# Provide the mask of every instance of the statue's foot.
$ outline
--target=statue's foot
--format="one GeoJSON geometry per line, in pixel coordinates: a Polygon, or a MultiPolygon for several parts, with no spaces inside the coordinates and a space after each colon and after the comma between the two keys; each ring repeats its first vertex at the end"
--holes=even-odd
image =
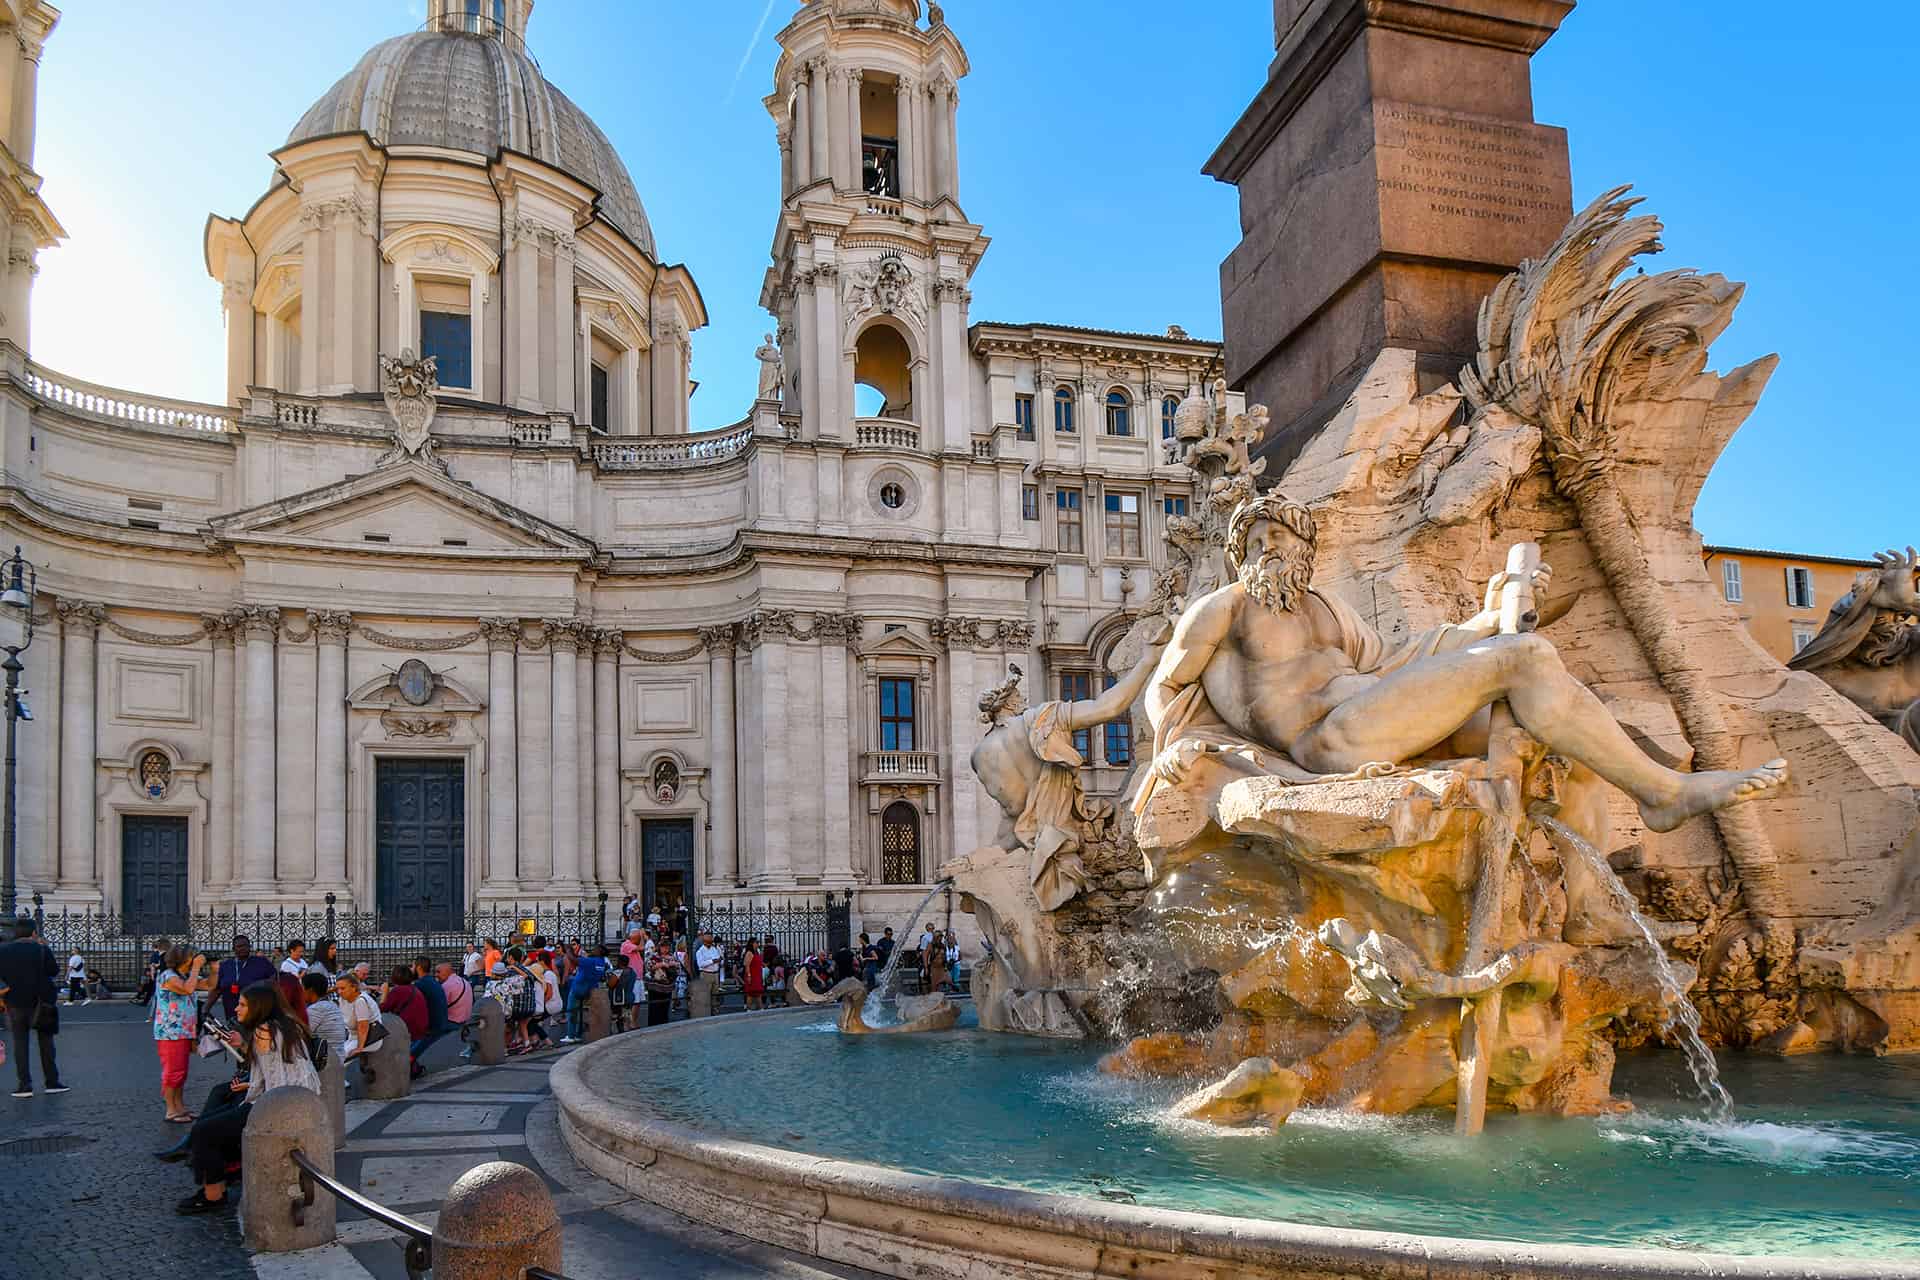
{"type": "Polygon", "coordinates": [[[1763,796],[1780,788],[1787,781],[1788,769],[1785,759],[1775,759],[1757,768],[1741,771],[1712,771],[1682,775],[1679,790],[1664,803],[1641,803],[1640,808],[1643,819],[1651,829],[1662,832],[1674,830],[1691,818],[1763,796]]]}

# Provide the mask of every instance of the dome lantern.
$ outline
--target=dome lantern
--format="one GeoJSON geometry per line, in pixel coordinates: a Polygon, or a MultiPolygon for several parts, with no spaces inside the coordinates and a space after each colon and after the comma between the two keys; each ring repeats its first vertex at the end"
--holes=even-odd
{"type": "Polygon", "coordinates": [[[534,0],[428,0],[427,29],[432,31],[462,33],[500,39],[524,50],[527,25],[534,0]]]}

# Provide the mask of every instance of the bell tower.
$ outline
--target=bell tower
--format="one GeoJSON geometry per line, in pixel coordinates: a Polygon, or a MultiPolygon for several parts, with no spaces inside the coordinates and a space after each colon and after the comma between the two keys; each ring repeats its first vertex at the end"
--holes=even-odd
{"type": "Polygon", "coordinates": [[[968,223],[959,202],[956,84],[970,68],[937,3],[928,6],[924,25],[918,0],[807,0],[782,32],[773,92],[763,100],[776,126],[781,162],[781,209],[761,302],[777,319],[786,380],[782,389],[783,415],[799,417],[801,438],[907,444],[934,455],[969,452],[968,282],[989,242],[979,227],[968,223]]]}

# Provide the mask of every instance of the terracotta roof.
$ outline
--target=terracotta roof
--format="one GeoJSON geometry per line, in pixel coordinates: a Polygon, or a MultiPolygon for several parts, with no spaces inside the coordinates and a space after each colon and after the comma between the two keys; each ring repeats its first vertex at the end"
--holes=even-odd
{"type": "Polygon", "coordinates": [[[1872,560],[1776,550],[1704,544],[1702,551],[1708,555],[1743,555],[1799,562],[1827,564],[1867,568],[1877,567],[1877,562],[1872,560]]]}

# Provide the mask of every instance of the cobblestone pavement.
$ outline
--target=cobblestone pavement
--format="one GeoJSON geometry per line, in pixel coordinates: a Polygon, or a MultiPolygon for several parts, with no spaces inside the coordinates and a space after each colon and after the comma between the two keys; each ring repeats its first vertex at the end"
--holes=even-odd
{"type": "MultiPolygon", "coordinates": [[[[339,1216],[339,1243],[300,1254],[250,1256],[243,1247],[235,1214],[180,1218],[173,1206],[193,1189],[184,1166],[159,1164],[150,1154],[178,1140],[182,1128],[164,1122],[157,1060],[143,1008],[112,1002],[62,1010],[62,1030],[56,1039],[62,1078],[72,1092],[17,1101],[0,1092],[0,1202],[10,1223],[25,1227],[9,1245],[0,1272],[7,1280],[144,1280],[161,1275],[213,1280],[406,1280],[401,1250],[386,1227],[345,1210],[339,1216]],[[20,1155],[5,1144],[43,1137],[85,1139],[74,1150],[20,1155]]],[[[565,1273],[573,1280],[624,1280],[661,1271],[688,1279],[875,1280],[871,1273],[810,1259],[682,1220],[596,1178],[575,1163],[561,1140],[546,1074],[558,1053],[531,1055],[491,1069],[460,1065],[458,1040],[448,1036],[428,1051],[428,1075],[407,1100],[349,1103],[349,1144],[335,1157],[338,1175],[377,1200],[431,1225],[445,1190],[458,1175],[487,1160],[508,1159],[537,1169],[547,1181],[565,1225],[565,1273]]],[[[223,1059],[192,1062],[186,1096],[193,1107],[229,1072],[223,1059]]],[[[9,1090],[13,1081],[11,1062],[0,1073],[9,1090]]]]}
{"type": "MultiPolygon", "coordinates": [[[[185,1167],[158,1164],[149,1153],[177,1142],[184,1128],[166,1123],[159,1088],[159,1064],[143,1007],[121,1002],[61,1009],[61,1032],[54,1038],[62,1077],[72,1092],[24,1099],[7,1097],[16,1079],[11,1060],[0,1073],[0,1203],[16,1229],[0,1269],[10,1280],[69,1280],[73,1277],[191,1276],[196,1280],[248,1280],[252,1275],[232,1214],[181,1218],[173,1206],[193,1189],[185,1167]],[[4,1144],[49,1136],[87,1139],[77,1150],[47,1154],[13,1154],[4,1144]]],[[[221,1061],[193,1061],[186,1096],[195,1108],[215,1083],[231,1075],[223,1054],[221,1061]]],[[[32,1049],[35,1087],[42,1088],[36,1047],[32,1049]]]]}

